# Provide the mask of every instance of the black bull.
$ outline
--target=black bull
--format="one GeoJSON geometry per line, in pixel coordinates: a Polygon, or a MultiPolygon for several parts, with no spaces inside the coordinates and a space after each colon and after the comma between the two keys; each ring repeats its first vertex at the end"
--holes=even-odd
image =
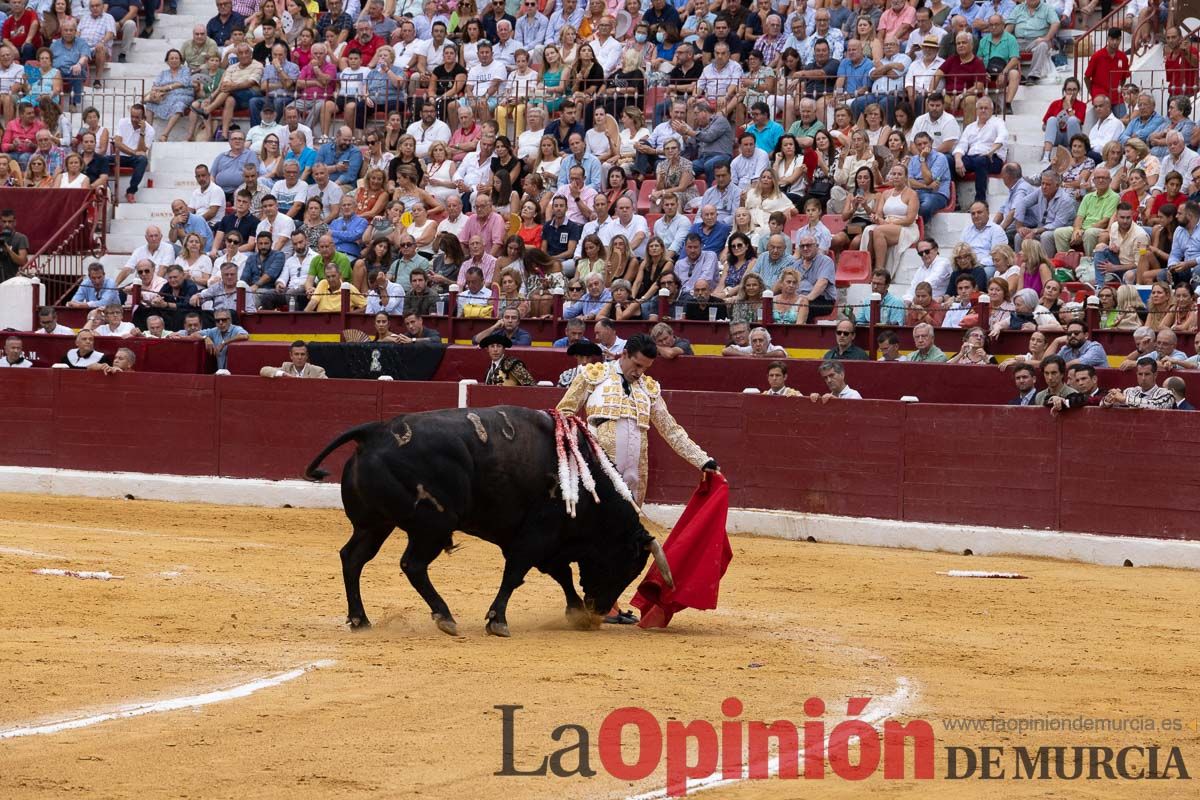
{"type": "Polygon", "coordinates": [[[430,581],[427,568],[441,552],[452,549],[452,532],[461,531],[499,546],[506,561],[499,590],[487,614],[487,633],[507,637],[506,604],[532,567],[550,576],[564,589],[568,616],[582,627],[593,623],[597,611],[606,612],[641,572],[651,551],[665,576],[670,576],[659,544],[642,526],[637,511],[618,491],[579,441],[597,485],[598,503],[582,488],[574,519],[567,513],[559,488],[554,422],[548,413],[519,407],[502,406],[488,409],[453,409],[402,415],[387,422],[366,424],[345,432],[326,447],[308,467],[304,477],[317,482],[329,474],[318,465],[336,448],[353,441],[358,447],[343,468],[341,491],[345,512],[354,527],[351,538],[340,551],[351,628],[369,625],[360,594],[361,572],[396,527],[406,530],[409,542],[401,558],[401,569],[427,604],[439,629],[454,635],[458,629],[449,608],[430,581]],[[578,563],[584,599],[580,598],[573,585],[571,563],[578,563]]]}

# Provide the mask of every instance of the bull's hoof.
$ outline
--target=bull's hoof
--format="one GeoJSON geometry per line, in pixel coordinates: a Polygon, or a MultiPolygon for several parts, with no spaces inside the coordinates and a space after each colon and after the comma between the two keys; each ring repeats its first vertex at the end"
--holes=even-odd
{"type": "Polygon", "coordinates": [[[347,623],[352,630],[357,630],[370,628],[371,624],[368,618],[364,615],[360,617],[351,616],[347,618],[347,623]]]}
{"type": "Polygon", "coordinates": [[[582,607],[568,607],[566,610],[566,616],[569,623],[577,630],[594,630],[600,628],[600,617],[582,607]]]}
{"type": "Polygon", "coordinates": [[[489,620],[485,626],[486,632],[490,635],[505,638],[510,638],[510,633],[507,624],[493,620],[489,620]]]}
{"type": "Polygon", "coordinates": [[[451,636],[458,636],[456,621],[451,617],[443,616],[439,614],[433,614],[432,617],[439,630],[451,636]]]}

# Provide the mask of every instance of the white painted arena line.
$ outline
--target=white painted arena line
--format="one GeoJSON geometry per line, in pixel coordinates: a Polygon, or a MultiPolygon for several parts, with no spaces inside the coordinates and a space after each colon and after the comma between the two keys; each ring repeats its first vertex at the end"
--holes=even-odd
{"type": "Polygon", "coordinates": [[[66,556],[45,553],[43,552],[14,547],[0,546],[0,555],[10,555],[50,560],[68,560],[66,556]]]}
{"type": "Polygon", "coordinates": [[[200,707],[246,697],[255,693],[296,679],[313,670],[332,666],[336,662],[332,660],[319,660],[285,672],[237,685],[227,689],[213,691],[201,694],[123,706],[111,712],[34,725],[21,726],[0,730],[0,740],[40,735],[48,735],[92,726],[113,720],[133,718],[150,714],[200,707]]]}
{"type": "Polygon", "coordinates": [[[241,547],[263,549],[276,549],[275,546],[252,541],[232,542],[214,538],[176,535],[169,532],[89,526],[7,519],[0,519],[0,526],[6,526],[60,530],[94,533],[108,533],[139,537],[167,538],[177,541],[216,544],[226,544],[241,547]]]}
{"type": "Polygon", "coordinates": [[[124,580],[125,576],[115,575],[107,571],[86,571],[55,569],[36,569],[31,572],[37,575],[49,576],[68,577],[87,580],[98,580],[103,581],[124,580]]]}
{"type": "MultiPolygon", "coordinates": [[[[860,716],[854,718],[868,723],[876,728],[886,720],[899,717],[915,696],[915,692],[908,678],[902,676],[896,679],[896,689],[888,697],[872,698],[869,709],[860,716]]],[[[687,779],[686,795],[749,781],[749,764],[744,764],[741,777],[728,779],[724,778],[719,770],[706,777],[687,779]]],[[[628,796],[624,800],[661,800],[669,796],[665,788],[628,796]]],[[[768,762],[767,769],[768,775],[773,777],[778,774],[779,760],[775,755],[768,762]]],[[[798,761],[802,766],[804,762],[804,751],[801,745],[798,754],[798,761]]]]}
{"type": "MultiPolygon", "coordinates": [[[[728,518],[728,531],[793,540],[812,539],[819,542],[959,553],[969,548],[977,556],[1009,555],[1042,557],[1112,566],[1163,567],[1200,570],[1200,541],[1097,535],[1072,532],[888,520],[759,509],[732,508],[728,518]]],[[[75,470],[0,466],[0,478],[6,492],[48,495],[117,498],[132,495],[141,499],[264,507],[341,508],[340,486],[335,482],[316,484],[297,479],[279,481],[138,473],[99,473],[75,470]]],[[[652,521],[671,527],[682,512],[682,506],[647,504],[643,510],[652,521]]],[[[8,521],[29,526],[35,523],[8,521]]],[[[110,529],[114,533],[137,533],[110,529]]]]}

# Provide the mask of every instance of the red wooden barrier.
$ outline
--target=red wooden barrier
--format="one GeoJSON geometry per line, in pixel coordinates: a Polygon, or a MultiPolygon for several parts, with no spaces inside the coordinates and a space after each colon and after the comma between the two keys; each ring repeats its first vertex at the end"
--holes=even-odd
{"type": "MultiPolygon", "coordinates": [[[[215,361],[209,358],[203,341],[188,339],[164,339],[96,337],[95,348],[111,357],[121,346],[132,349],[136,357],[135,370],[151,372],[199,374],[215,370],[215,361]]],[[[65,354],[75,347],[75,337],[38,334],[20,334],[26,355],[39,366],[47,366],[60,362],[65,354]]]]}
{"type": "MultiPolygon", "coordinates": [[[[733,505],[905,520],[1070,530],[1096,533],[1200,539],[1195,520],[1200,512],[1200,474],[1186,468],[1200,436],[1192,414],[1085,408],[1057,418],[1038,408],[917,404],[865,400],[814,404],[807,399],[674,391],[665,393],[670,410],[731,477],[733,505]],[[1177,468],[1151,492],[1135,476],[1160,474],[1178,451],[1177,468]]],[[[329,440],[349,426],[402,413],[456,405],[457,385],[450,383],[319,381],[157,374],[113,374],[58,370],[6,370],[0,377],[0,395],[12,424],[0,443],[0,463],[103,471],[130,470],[177,474],[294,479],[329,440]]],[[[679,503],[690,496],[699,476],[654,435],[651,446],[650,501],[679,503]]],[[[475,386],[468,395],[473,406],[512,403],[546,409],[561,396],[557,390],[475,386]]],[[[326,463],[336,470],[351,451],[346,447],[326,463]]]]}

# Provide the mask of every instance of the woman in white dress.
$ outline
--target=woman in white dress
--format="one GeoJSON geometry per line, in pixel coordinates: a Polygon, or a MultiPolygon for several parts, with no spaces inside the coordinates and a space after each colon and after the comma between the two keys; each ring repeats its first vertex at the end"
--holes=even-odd
{"type": "Polygon", "coordinates": [[[585,134],[586,149],[600,161],[603,168],[615,163],[619,157],[620,145],[620,137],[618,127],[615,119],[605,111],[598,103],[594,110],[593,125],[585,134]]]}
{"type": "Polygon", "coordinates": [[[413,239],[418,249],[428,251],[437,231],[437,221],[430,219],[423,203],[418,202],[413,204],[409,210],[412,216],[412,221],[407,228],[407,232],[413,239]]]}
{"type": "Polygon", "coordinates": [[[744,206],[749,210],[755,233],[760,235],[768,231],[768,221],[772,213],[781,212],[788,218],[798,212],[791,199],[780,190],[776,174],[773,169],[767,168],[761,172],[757,186],[752,186],[747,193],[744,206]]]}
{"type": "Polygon", "coordinates": [[[635,144],[649,136],[650,132],[645,123],[645,117],[642,109],[632,106],[628,106],[622,111],[621,120],[621,128],[619,134],[619,164],[625,168],[631,168],[636,158],[635,144]]]}
{"type": "Polygon", "coordinates": [[[426,173],[426,191],[444,205],[445,201],[451,196],[458,194],[454,178],[456,163],[450,158],[448,149],[446,144],[442,142],[434,142],[430,147],[429,153],[430,163],[426,173]]]}
{"type": "Polygon", "coordinates": [[[86,189],[90,187],[90,182],[86,175],[82,174],[82,157],[76,153],[71,153],[66,156],[64,171],[59,173],[55,180],[54,188],[71,189],[86,189]]]}
{"type": "Polygon", "coordinates": [[[913,245],[919,237],[917,221],[919,202],[916,192],[908,186],[907,170],[899,165],[894,165],[888,173],[888,181],[891,188],[882,192],[874,216],[874,222],[865,229],[858,248],[872,254],[872,262],[876,265],[882,265],[893,278],[897,274],[903,252],[913,245]]]}
{"type": "Polygon", "coordinates": [[[210,279],[213,275],[213,267],[211,259],[204,251],[204,242],[198,233],[189,233],[185,239],[183,249],[174,263],[183,268],[186,277],[191,278],[196,285],[203,288],[208,286],[210,279]]]}

